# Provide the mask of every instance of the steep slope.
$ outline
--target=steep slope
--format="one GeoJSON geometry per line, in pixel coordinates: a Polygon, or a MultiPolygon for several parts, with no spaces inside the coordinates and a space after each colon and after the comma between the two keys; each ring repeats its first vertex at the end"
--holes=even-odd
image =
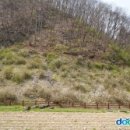
{"type": "MultiPolygon", "coordinates": [[[[40,20],[37,24],[37,28],[32,28],[33,24],[28,28],[29,34],[26,29],[22,30],[19,30],[19,33],[14,36],[18,37],[14,40],[14,45],[4,47],[0,49],[0,102],[5,102],[6,100],[19,101],[24,99],[29,100],[33,100],[39,98],[45,98],[46,100],[60,102],[64,101],[66,102],[70,101],[71,102],[114,102],[127,103],[130,99],[129,93],[130,91],[130,58],[129,47],[123,49],[119,46],[117,41],[111,39],[107,35],[100,31],[100,32],[87,24],[83,21],[78,18],[76,18],[71,15],[52,7],[48,6],[43,8],[46,15],[45,14],[44,26],[39,30],[38,26],[44,23],[40,20]],[[28,36],[24,36],[21,41],[17,35],[21,33],[28,36]]],[[[5,41],[1,38],[2,39],[1,43],[9,41],[6,38],[5,41]]],[[[9,38],[7,34],[8,38],[12,39],[12,34],[9,38]]],[[[21,26],[18,23],[17,27],[21,26]]],[[[33,20],[35,21],[35,17],[33,17],[33,20]]],[[[26,28],[29,23],[27,23],[26,28]]],[[[12,25],[10,26],[14,29],[12,25]]],[[[36,13],[34,10],[34,14],[36,13]]]]}
{"type": "Polygon", "coordinates": [[[109,101],[114,102],[120,102],[124,103],[129,101],[130,81],[130,67],[119,67],[119,66],[101,62],[102,61],[95,61],[89,60],[80,56],[72,56],[64,54],[68,47],[59,44],[45,52],[39,52],[26,47],[22,45],[10,47],[10,48],[0,50],[1,67],[0,72],[0,101],[5,101],[5,99],[20,100],[25,99],[35,99],[41,97],[45,98],[48,100],[59,101],[59,102],[63,101],[80,102],[94,102],[96,101],[101,102],[105,102],[105,103],[109,101]]]}

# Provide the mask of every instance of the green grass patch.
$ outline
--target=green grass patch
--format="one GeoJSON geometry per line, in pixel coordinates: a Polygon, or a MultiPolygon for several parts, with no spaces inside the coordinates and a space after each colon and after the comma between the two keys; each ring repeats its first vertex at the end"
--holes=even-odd
{"type": "Polygon", "coordinates": [[[0,112],[22,112],[23,111],[23,107],[18,105],[14,106],[0,106],[0,112]]]}
{"type": "MultiPolygon", "coordinates": [[[[108,111],[106,110],[101,109],[97,110],[95,109],[91,109],[77,108],[62,108],[56,107],[53,109],[48,108],[44,109],[37,109],[39,108],[35,109],[31,109],[30,113],[31,112],[81,112],[96,113],[104,113],[108,111]]],[[[15,105],[13,106],[0,106],[0,112],[23,112],[24,111],[24,107],[19,105],[15,105]]]]}
{"type": "MultiPolygon", "coordinates": [[[[104,113],[111,112],[115,113],[119,112],[120,111],[119,110],[115,110],[117,109],[113,110],[110,111],[106,109],[97,109],[99,110],[95,109],[91,109],[79,108],[65,108],[55,107],[54,109],[46,108],[47,109],[43,109],[35,108],[37,109],[32,109],[29,111],[27,112],[67,112],[65,113],[71,112],[75,112],[73,113],[77,112],[82,113],[80,112],[87,113],[104,113]]],[[[8,106],[0,105],[0,112],[25,112],[24,109],[24,107],[20,105],[16,105],[8,106]]],[[[130,111],[128,110],[120,110],[121,111],[120,112],[128,114],[130,113],[130,111]]]]}
{"type": "Polygon", "coordinates": [[[31,111],[40,112],[82,112],[95,113],[104,113],[108,111],[106,110],[101,110],[103,109],[100,110],[92,109],[78,108],[62,108],[56,107],[53,109],[48,108],[44,109],[34,109],[31,111]]]}

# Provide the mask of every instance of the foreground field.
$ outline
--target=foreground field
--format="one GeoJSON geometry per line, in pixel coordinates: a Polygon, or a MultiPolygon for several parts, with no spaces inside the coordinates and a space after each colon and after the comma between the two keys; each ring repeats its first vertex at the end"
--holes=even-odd
{"type": "Polygon", "coordinates": [[[120,118],[128,118],[130,115],[130,114],[120,113],[52,113],[49,112],[45,113],[38,112],[22,113],[24,112],[19,113],[15,112],[17,113],[8,112],[10,113],[0,113],[0,130],[129,130],[129,127],[120,127],[116,126],[115,121],[120,118]]]}

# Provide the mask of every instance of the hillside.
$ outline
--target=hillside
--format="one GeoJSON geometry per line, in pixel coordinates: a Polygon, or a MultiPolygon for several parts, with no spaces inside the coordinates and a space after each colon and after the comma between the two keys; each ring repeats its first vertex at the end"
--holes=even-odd
{"type": "MultiPolygon", "coordinates": [[[[122,46],[121,41],[115,39],[109,36],[105,33],[96,28],[91,26],[79,18],[74,16],[47,3],[43,3],[42,9],[40,10],[42,14],[42,17],[44,13],[44,20],[39,16],[38,21],[35,8],[33,14],[27,9],[29,9],[26,2],[26,11],[28,12],[27,16],[25,15],[20,15],[18,20],[17,17],[13,17],[10,21],[7,27],[6,22],[0,27],[2,29],[1,34],[0,43],[1,47],[0,52],[0,102],[3,103],[9,99],[13,101],[20,101],[24,99],[29,100],[34,100],[38,98],[44,98],[48,101],[63,102],[100,102],[104,103],[109,102],[127,103],[130,99],[130,48],[128,43],[122,46]],[[24,16],[24,23],[18,21],[22,17],[24,16]],[[32,21],[28,20],[32,17],[32,21]],[[38,22],[35,24],[36,20],[38,22]]],[[[17,16],[21,12],[15,11],[17,16]]],[[[16,7],[20,5],[15,4],[16,7]]],[[[39,10],[39,6],[37,5],[37,6],[39,10]]]]}

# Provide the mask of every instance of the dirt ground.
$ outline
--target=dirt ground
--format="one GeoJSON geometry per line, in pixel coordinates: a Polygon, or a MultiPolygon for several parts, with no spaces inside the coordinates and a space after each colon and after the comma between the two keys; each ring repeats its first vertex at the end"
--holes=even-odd
{"type": "Polygon", "coordinates": [[[51,113],[47,112],[43,113],[37,112],[29,112],[25,113],[21,112],[17,113],[12,113],[8,112],[10,113],[0,113],[0,130],[130,130],[130,126],[124,127],[125,126],[120,127],[115,124],[115,121],[120,118],[129,118],[130,116],[130,114],[120,113],[51,113]]]}

